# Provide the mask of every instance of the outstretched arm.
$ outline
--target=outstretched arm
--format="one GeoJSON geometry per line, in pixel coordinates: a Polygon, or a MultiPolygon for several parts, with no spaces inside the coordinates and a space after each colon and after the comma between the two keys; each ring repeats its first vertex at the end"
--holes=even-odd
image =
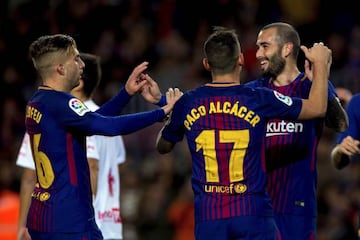
{"type": "Polygon", "coordinates": [[[77,121],[71,122],[73,128],[74,126],[78,127],[88,135],[105,135],[110,136],[130,134],[131,133],[144,128],[164,119],[172,110],[174,105],[178,99],[182,96],[182,92],[178,88],[173,89],[171,88],[166,92],[167,104],[161,108],[150,111],[142,112],[131,114],[124,115],[113,117],[108,117],[99,115],[92,112],[88,112],[85,118],[82,118],[82,121],[77,121]]]}

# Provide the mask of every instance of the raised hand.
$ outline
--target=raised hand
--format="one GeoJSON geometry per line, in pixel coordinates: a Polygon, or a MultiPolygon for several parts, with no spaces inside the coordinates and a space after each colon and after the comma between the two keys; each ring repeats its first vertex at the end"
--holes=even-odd
{"type": "Polygon", "coordinates": [[[162,95],[160,91],[159,87],[156,81],[153,80],[148,74],[144,74],[143,76],[144,80],[146,80],[147,83],[143,86],[141,90],[141,94],[146,101],[150,103],[158,103],[160,100],[162,95]]]}
{"type": "MultiPolygon", "coordinates": [[[[326,65],[329,72],[332,61],[332,51],[326,46],[321,42],[319,43],[314,43],[312,48],[308,48],[305,46],[301,46],[301,48],[304,53],[306,58],[313,64],[326,64],[326,65]]],[[[309,70],[309,64],[305,63],[305,71],[307,65],[307,70],[309,70]]]]}
{"type": "Polygon", "coordinates": [[[360,141],[352,138],[351,136],[346,136],[348,137],[344,138],[342,142],[340,143],[339,148],[340,152],[349,156],[350,157],[356,154],[360,154],[360,150],[359,145],[360,147],[360,141]]]}
{"type": "Polygon", "coordinates": [[[343,139],[341,143],[339,144],[332,150],[331,155],[331,161],[333,165],[335,168],[340,169],[344,168],[346,166],[350,163],[350,158],[354,155],[356,154],[360,154],[360,141],[353,138],[350,136],[348,136],[343,139]]]}
{"type": "Polygon", "coordinates": [[[127,92],[129,95],[133,95],[140,91],[147,82],[148,81],[144,81],[145,79],[145,75],[143,72],[147,69],[148,65],[148,62],[143,62],[134,68],[127,81],[125,85],[125,88],[127,92]]]}
{"type": "Polygon", "coordinates": [[[166,93],[167,105],[166,105],[163,107],[162,108],[164,109],[165,113],[166,114],[170,113],[173,108],[174,104],[178,101],[183,94],[183,92],[179,90],[181,89],[175,88],[169,88],[167,92],[166,93]]]}

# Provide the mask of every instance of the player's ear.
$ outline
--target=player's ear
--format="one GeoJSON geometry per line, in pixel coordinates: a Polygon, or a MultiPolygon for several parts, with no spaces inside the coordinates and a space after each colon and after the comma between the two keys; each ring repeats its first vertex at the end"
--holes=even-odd
{"type": "Polygon", "coordinates": [[[204,68],[208,71],[211,71],[211,68],[208,62],[207,58],[203,58],[203,64],[204,68]]]}
{"type": "Polygon", "coordinates": [[[293,49],[293,45],[290,41],[289,43],[285,43],[283,47],[283,53],[285,57],[287,57],[292,53],[293,49]]]}
{"type": "Polygon", "coordinates": [[[65,69],[63,64],[59,64],[57,67],[57,72],[62,75],[66,74],[65,73],[65,69]]]}
{"type": "Polygon", "coordinates": [[[244,64],[244,60],[245,62],[243,54],[241,52],[238,59],[238,64],[241,66],[245,65],[244,64]]]}

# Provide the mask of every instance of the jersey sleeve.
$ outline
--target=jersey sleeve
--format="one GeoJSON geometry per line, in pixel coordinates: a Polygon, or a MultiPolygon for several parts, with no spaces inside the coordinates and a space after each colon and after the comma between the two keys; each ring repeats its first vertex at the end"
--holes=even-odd
{"type": "Polygon", "coordinates": [[[96,112],[102,115],[109,116],[115,116],[119,114],[130,100],[132,98],[131,97],[127,92],[124,87],[119,91],[119,93],[113,97],[99,108],[96,112]]]}
{"type": "Polygon", "coordinates": [[[166,140],[170,142],[175,143],[181,141],[184,137],[185,131],[184,133],[183,123],[181,119],[183,119],[183,101],[186,97],[182,96],[175,104],[169,120],[166,124],[162,132],[162,137],[166,140]]]}
{"type": "Polygon", "coordinates": [[[57,112],[62,112],[62,117],[58,120],[67,128],[72,128],[77,130],[88,136],[93,135],[100,135],[111,136],[129,134],[153,124],[161,120],[165,117],[165,113],[163,109],[158,109],[150,111],[111,117],[101,115],[96,112],[91,112],[78,98],[72,98],[68,100],[67,106],[63,109],[63,105],[57,103],[57,107],[53,107],[54,114],[58,115],[57,112]]]}
{"type": "Polygon", "coordinates": [[[260,87],[262,88],[256,88],[258,97],[259,97],[258,102],[262,104],[260,107],[262,110],[265,117],[270,118],[280,118],[293,119],[297,119],[301,111],[302,105],[302,99],[288,96],[282,94],[275,90],[271,90],[266,88],[260,87]]]}

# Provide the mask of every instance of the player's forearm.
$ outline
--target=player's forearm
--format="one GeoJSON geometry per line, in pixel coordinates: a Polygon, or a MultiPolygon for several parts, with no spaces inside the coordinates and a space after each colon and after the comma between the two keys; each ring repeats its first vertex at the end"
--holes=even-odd
{"type": "MultiPolygon", "coordinates": [[[[170,152],[173,148],[175,144],[172,143],[172,142],[165,140],[162,136],[162,132],[165,126],[164,127],[160,130],[160,131],[157,136],[156,142],[156,146],[157,150],[160,154],[165,154],[170,152]]],[[[166,125],[168,123],[164,124],[166,125]]]]}
{"type": "Polygon", "coordinates": [[[99,160],[94,158],[88,158],[89,167],[90,171],[90,177],[92,193],[95,197],[97,193],[98,175],[99,168],[98,164],[99,160]]]}
{"type": "Polygon", "coordinates": [[[35,171],[30,169],[24,169],[22,174],[20,192],[20,210],[19,215],[18,226],[19,228],[24,227],[26,227],[26,223],[27,215],[31,200],[31,195],[33,191],[36,182],[36,178],[35,171]]]}
{"type": "Polygon", "coordinates": [[[319,117],[324,117],[326,113],[327,108],[328,88],[327,80],[329,75],[328,67],[325,63],[318,61],[320,62],[313,63],[313,67],[314,75],[312,85],[310,91],[308,100],[303,100],[303,105],[301,116],[302,119],[314,118],[319,117]]]}
{"type": "Polygon", "coordinates": [[[120,116],[111,118],[94,118],[92,121],[92,131],[87,133],[90,135],[105,135],[109,136],[124,135],[129,134],[142,129],[162,120],[166,117],[165,113],[163,109],[158,109],[154,110],[145,112],[130,114],[120,116]]]}
{"type": "Polygon", "coordinates": [[[312,105],[313,105],[317,112],[321,113],[322,116],[326,116],[325,115],[327,109],[328,89],[328,82],[329,73],[328,69],[327,64],[324,63],[320,61],[318,62],[313,63],[314,79],[313,84],[312,82],[313,87],[311,88],[310,93],[309,99],[310,99],[312,105]]]}

